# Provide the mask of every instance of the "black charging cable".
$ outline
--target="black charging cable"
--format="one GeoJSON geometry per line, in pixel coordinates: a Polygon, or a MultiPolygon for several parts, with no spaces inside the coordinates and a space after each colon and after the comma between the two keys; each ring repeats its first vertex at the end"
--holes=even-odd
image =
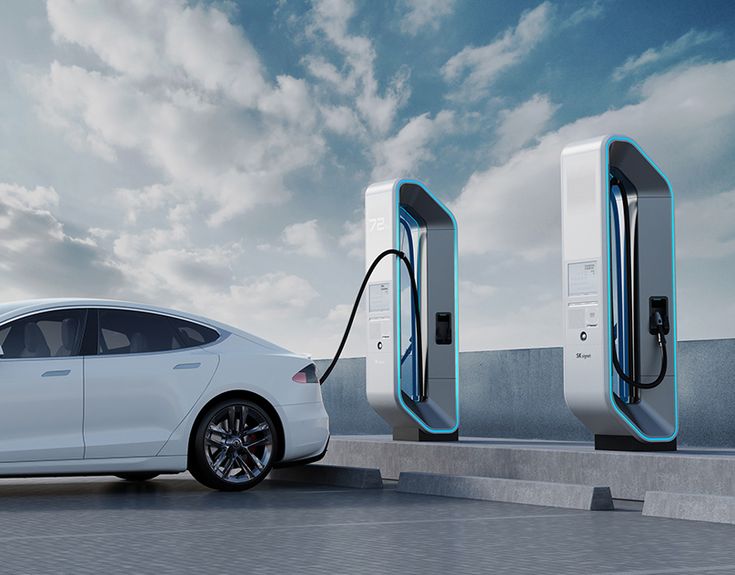
{"type": "Polygon", "coordinates": [[[390,249],[379,254],[368,268],[358,292],[347,324],[341,341],[335,355],[330,364],[318,382],[322,385],[327,379],[336,365],[346,344],[350,332],[364,291],[373,272],[379,263],[386,257],[393,255],[400,259],[406,267],[410,279],[412,296],[415,313],[416,331],[417,376],[422,400],[425,396],[424,379],[421,326],[419,302],[419,294],[413,266],[406,254],[402,250],[390,249]]]}
{"type": "Polygon", "coordinates": [[[631,377],[625,374],[620,365],[617,355],[617,350],[615,344],[612,345],[613,351],[612,358],[614,367],[621,379],[632,386],[641,389],[652,389],[658,386],[664,379],[666,375],[668,358],[667,355],[667,345],[664,322],[660,312],[656,311],[654,315],[658,344],[661,351],[661,364],[660,371],[656,379],[649,383],[638,381],[631,377]]]}

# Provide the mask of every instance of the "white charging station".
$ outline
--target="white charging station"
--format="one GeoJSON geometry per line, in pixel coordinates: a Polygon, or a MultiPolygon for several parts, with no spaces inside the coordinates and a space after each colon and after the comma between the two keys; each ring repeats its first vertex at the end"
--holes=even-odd
{"type": "Polygon", "coordinates": [[[369,185],[365,193],[366,237],[366,266],[369,270],[375,259],[387,250],[398,250],[410,261],[419,298],[412,291],[408,268],[398,257],[386,257],[376,265],[367,286],[367,397],[370,404],[392,427],[394,440],[457,440],[459,424],[458,383],[457,226],[453,214],[417,180],[398,179],[369,185]]]}
{"type": "Polygon", "coordinates": [[[629,450],[675,450],[678,427],[676,340],[676,307],[673,199],[671,186],[662,172],[633,140],[620,136],[605,136],[568,145],[561,154],[561,171],[563,248],[564,361],[564,393],[568,407],[595,434],[595,448],[629,450]]]}

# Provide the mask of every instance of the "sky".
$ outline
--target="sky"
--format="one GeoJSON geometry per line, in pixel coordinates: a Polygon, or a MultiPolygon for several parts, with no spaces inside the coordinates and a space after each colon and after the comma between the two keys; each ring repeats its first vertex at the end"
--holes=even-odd
{"type": "MultiPolygon", "coordinates": [[[[0,11],[0,301],[40,297],[110,297],[174,307],[220,320],[314,357],[332,357],[364,272],[363,192],[372,181],[415,176],[454,211],[460,228],[460,348],[470,350],[558,346],[562,343],[559,155],[566,144],[612,132],[633,137],[669,177],[675,194],[679,339],[735,338],[735,34],[735,4],[729,1],[496,1],[488,0],[306,1],[63,0],[5,0],[0,11]]],[[[366,341],[361,313],[344,355],[362,355],[366,341]]]]}

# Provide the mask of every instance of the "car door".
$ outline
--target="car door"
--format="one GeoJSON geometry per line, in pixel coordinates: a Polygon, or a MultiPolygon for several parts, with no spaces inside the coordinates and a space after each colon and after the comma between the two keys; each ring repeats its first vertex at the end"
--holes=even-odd
{"type": "MultiPolygon", "coordinates": [[[[98,355],[85,357],[85,397],[84,418],[85,458],[143,457],[156,455],[208,385],[218,365],[218,355],[200,346],[202,342],[183,335],[174,318],[160,314],[124,309],[99,309],[98,314],[98,355]]],[[[220,336],[215,330],[209,330],[216,338],[220,336]]]]}
{"type": "Polygon", "coordinates": [[[0,357],[0,463],[82,459],[84,451],[83,438],[83,358],[79,355],[87,312],[81,309],[69,309],[43,312],[17,319],[0,326],[0,346],[2,350],[0,357]]]}

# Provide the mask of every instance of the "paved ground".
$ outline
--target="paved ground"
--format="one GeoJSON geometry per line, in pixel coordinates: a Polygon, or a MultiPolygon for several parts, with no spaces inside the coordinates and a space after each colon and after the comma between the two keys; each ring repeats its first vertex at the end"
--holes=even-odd
{"type": "Polygon", "coordinates": [[[387,488],[383,490],[356,490],[268,483],[248,493],[230,494],[208,491],[183,475],[134,486],[112,478],[70,479],[0,480],[0,573],[236,573],[322,575],[330,573],[363,574],[578,573],[680,574],[735,573],[735,527],[722,525],[641,517],[638,504],[613,512],[586,512],[405,494],[387,488]]]}

